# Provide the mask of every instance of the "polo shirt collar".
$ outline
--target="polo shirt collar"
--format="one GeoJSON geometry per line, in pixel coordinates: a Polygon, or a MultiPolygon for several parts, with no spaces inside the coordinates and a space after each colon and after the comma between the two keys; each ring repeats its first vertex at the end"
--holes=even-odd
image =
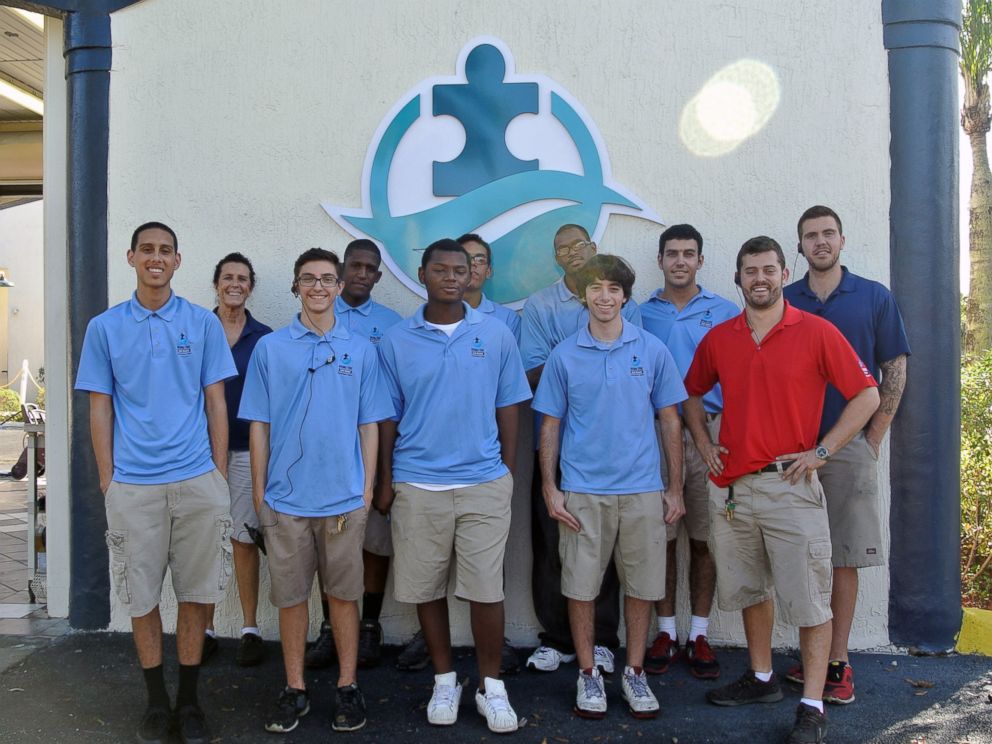
{"type": "MultiPolygon", "coordinates": [[[[685,307],[687,308],[700,299],[713,299],[716,295],[712,292],[697,284],[698,293],[689,300],[685,307]]],[[[656,301],[671,305],[674,305],[668,300],[663,297],[664,287],[659,287],[652,295],[648,301],[656,301]]]]}
{"type": "Polygon", "coordinates": [[[141,322],[154,315],[166,321],[172,321],[178,309],[178,304],[177,297],[174,291],[170,292],[169,300],[158,310],[150,310],[146,308],[138,301],[136,291],[131,295],[130,306],[131,312],[136,321],[141,322]]]}
{"type": "Polygon", "coordinates": [[[558,300],[562,302],[567,302],[573,300],[578,300],[578,297],[569,290],[565,283],[565,278],[563,276],[553,285],[556,289],[556,295],[558,300]]]}
{"type": "MultiPolygon", "coordinates": [[[[289,330],[291,338],[295,339],[299,339],[309,335],[317,339],[323,338],[303,325],[300,319],[300,314],[296,314],[290,326],[289,330]]],[[[350,334],[344,326],[344,325],[336,320],[335,324],[329,334],[331,338],[337,338],[346,339],[350,338],[350,334]]]]}
{"type": "Polygon", "coordinates": [[[479,306],[475,310],[480,313],[491,314],[495,311],[495,303],[488,299],[483,292],[479,306]]]}
{"type": "MultiPolygon", "coordinates": [[[[842,277],[838,286],[831,295],[838,291],[845,292],[852,292],[856,291],[856,282],[854,277],[845,266],[841,266],[842,277]]],[[[812,298],[818,299],[817,295],[810,287],[809,281],[810,273],[808,270],[801,280],[800,292],[812,298]]]]}
{"type": "MultiPolygon", "coordinates": [[[[245,324],[238,338],[236,343],[251,335],[265,332],[265,327],[251,315],[250,311],[246,308],[245,310],[246,320],[245,324]]],[[[213,313],[219,317],[219,307],[215,307],[213,313]]]]}
{"type": "Polygon", "coordinates": [[[629,342],[637,339],[638,335],[636,328],[625,319],[622,318],[622,327],[621,334],[618,339],[608,346],[603,342],[596,339],[590,334],[588,323],[584,324],[579,330],[577,338],[577,345],[581,347],[590,348],[594,348],[608,351],[619,347],[629,342]]]}
{"type": "MultiPolygon", "coordinates": [[[[465,310],[465,315],[463,319],[466,323],[474,325],[483,321],[485,316],[478,310],[474,309],[467,303],[463,301],[463,305],[465,310]]],[[[412,327],[417,328],[426,328],[426,321],[424,317],[424,312],[426,307],[426,303],[419,307],[411,318],[412,327]]],[[[480,304],[480,310],[483,305],[480,304]]]]}
{"type": "Polygon", "coordinates": [[[339,296],[335,299],[335,313],[356,312],[367,317],[371,313],[374,303],[370,297],[363,305],[356,306],[351,306],[339,296]]]}
{"type": "MultiPolygon", "coordinates": [[[[803,313],[791,305],[787,300],[783,300],[784,304],[784,311],[782,319],[766,334],[765,339],[779,328],[794,325],[801,322],[803,313]]],[[[750,336],[751,329],[746,320],[746,310],[742,310],[742,312],[732,321],[736,330],[743,332],[750,336]]]]}

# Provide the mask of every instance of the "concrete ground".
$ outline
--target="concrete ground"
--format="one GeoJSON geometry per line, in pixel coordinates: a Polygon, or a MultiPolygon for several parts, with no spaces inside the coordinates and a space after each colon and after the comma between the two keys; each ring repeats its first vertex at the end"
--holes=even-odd
{"type": "MultiPolygon", "coordinates": [[[[544,744],[576,742],[663,742],[669,744],[783,741],[791,725],[800,693],[790,688],[781,704],[728,709],[711,706],[704,701],[705,691],[740,674],[747,661],[742,650],[718,650],[725,674],[719,683],[695,681],[682,663],[650,683],[662,705],[662,716],[650,722],[631,719],[620,699],[616,674],[606,685],[611,710],[604,721],[582,721],[572,715],[576,669],[572,663],[551,674],[524,672],[506,679],[511,701],[527,725],[506,740],[544,744]]],[[[0,742],[130,742],[144,705],[144,687],[128,635],[74,633],[46,643],[0,675],[0,742]]],[[[986,657],[921,658],[876,654],[857,654],[853,656],[858,701],[846,707],[828,707],[829,743],[992,743],[992,666],[986,657]]],[[[431,670],[405,674],[392,668],[396,650],[390,650],[381,667],[359,673],[369,710],[369,724],[360,732],[335,736],[329,729],[329,708],[336,671],[307,672],[313,708],[295,732],[277,739],[286,743],[335,740],[361,742],[491,742],[496,739],[475,711],[469,690],[463,695],[459,722],[451,728],[433,728],[426,723],[425,708],[433,680],[431,670]]],[[[200,694],[214,734],[213,742],[276,742],[262,727],[264,716],[284,683],[277,644],[268,642],[268,658],[262,666],[245,670],[234,665],[235,640],[223,639],[220,653],[201,670],[200,694]]],[[[473,675],[474,660],[471,649],[459,652],[456,667],[461,677],[473,675]]],[[[174,695],[176,664],[173,638],[167,638],[167,678],[174,695]]],[[[775,658],[775,668],[782,674],[793,662],[781,654],[775,658]]]]}

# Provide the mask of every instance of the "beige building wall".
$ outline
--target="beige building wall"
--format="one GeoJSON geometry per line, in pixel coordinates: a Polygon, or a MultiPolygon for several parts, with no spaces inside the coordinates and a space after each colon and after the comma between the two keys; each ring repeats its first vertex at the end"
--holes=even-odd
{"type": "MultiPolygon", "coordinates": [[[[760,233],[774,236],[795,260],[795,220],[812,203],[829,203],[844,217],[848,241],[844,260],[854,271],[888,283],[888,93],[879,4],[840,0],[825,14],[820,3],[765,0],[674,2],[538,0],[467,3],[450,0],[368,3],[322,0],[296,2],[149,0],[113,15],[109,203],[110,303],[125,299],[134,286],[124,255],[132,228],[143,220],[164,220],[178,231],[184,261],[174,283],[178,293],[210,307],[212,265],[229,250],[241,250],[254,259],[260,280],[251,311],[273,327],[287,324],[296,306],[288,290],[293,256],[311,245],[341,250],[351,238],[325,214],[321,201],[362,206],[362,170],[368,144],[384,116],[404,94],[426,77],[454,74],[457,56],[468,39],[485,35],[498,37],[512,50],[519,75],[546,75],[568,89],[596,122],[610,155],[613,177],[668,222],[692,222],[706,237],[703,283],[730,298],[738,297],[732,280],[734,254],[743,240],[760,233]]],[[[524,455],[514,498],[513,527],[507,554],[507,636],[521,646],[535,642],[537,630],[530,597],[529,458],[524,455]]],[[[630,216],[612,216],[600,249],[624,255],[638,272],[635,299],[644,300],[662,281],[655,262],[660,225],[630,216]]],[[[852,642],[862,648],[887,644],[887,572],[866,570],[852,642]]],[[[388,601],[383,615],[387,641],[400,642],[415,630],[415,609],[388,601]]],[[[375,298],[409,315],[421,300],[386,272],[375,298]]],[[[719,642],[743,642],[739,617],[714,611],[710,637],[719,642]]],[[[216,616],[221,632],[235,633],[240,621],[233,589],[216,616]]],[[[454,641],[470,641],[465,606],[452,601],[454,641]]],[[[276,636],[276,615],[263,599],[262,624],[266,637],[276,636]]],[[[796,633],[779,627],[775,642],[795,645],[796,633]]],[[[680,588],[680,616],[688,616],[685,580],[680,588]]],[[[126,616],[115,605],[113,627],[127,627],[126,616]]],[[[171,595],[165,617],[175,617],[171,595]]]]}
{"type": "MultiPolygon", "coordinates": [[[[15,286],[10,288],[0,288],[0,305],[4,310],[1,326],[5,326],[2,336],[5,342],[0,354],[5,354],[0,361],[0,370],[6,370],[6,374],[0,372],[0,384],[5,384],[14,378],[20,370],[23,360],[27,359],[31,373],[37,378],[40,367],[44,366],[44,266],[43,203],[41,200],[0,210],[0,268],[15,286]]],[[[29,381],[27,388],[27,400],[33,402],[36,390],[29,381]]],[[[18,381],[11,388],[19,392],[20,386],[18,381]]]]}

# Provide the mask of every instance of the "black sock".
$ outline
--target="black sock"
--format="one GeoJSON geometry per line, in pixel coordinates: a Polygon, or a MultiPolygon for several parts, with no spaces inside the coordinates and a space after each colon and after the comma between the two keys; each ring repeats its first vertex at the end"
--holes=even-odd
{"type": "Polygon", "coordinates": [[[200,665],[179,665],[179,684],[176,701],[176,708],[178,709],[187,705],[197,705],[197,684],[200,665]]]}
{"type": "Polygon", "coordinates": [[[328,602],[325,596],[322,594],[321,603],[322,610],[323,616],[323,622],[329,624],[329,609],[328,602]]]}
{"type": "Polygon", "coordinates": [[[380,617],[382,606],[384,599],[384,593],[370,593],[366,592],[363,596],[362,620],[374,622],[378,622],[380,617]]]}
{"type": "Polygon", "coordinates": [[[155,667],[142,669],[146,685],[148,696],[148,706],[168,710],[171,708],[169,699],[164,680],[163,666],[161,664],[155,667]]]}

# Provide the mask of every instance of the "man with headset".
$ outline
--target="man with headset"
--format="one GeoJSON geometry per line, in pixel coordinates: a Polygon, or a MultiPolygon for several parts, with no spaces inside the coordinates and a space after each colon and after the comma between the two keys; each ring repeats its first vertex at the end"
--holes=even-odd
{"type": "Polygon", "coordinates": [[[340,262],[334,253],[313,247],[296,258],[291,292],[301,300],[301,311],[290,325],[260,339],[250,362],[238,417],[251,421],[250,446],[254,501],[267,546],[272,604],[279,608],[279,624],[287,683],[264,726],[275,734],[294,730],[310,705],[304,678],[304,654],[309,617],[307,605],[317,565],[321,565],[322,590],[328,597],[339,665],[332,729],[353,732],[366,724],[365,702],[356,682],[359,619],[357,602],[363,591],[362,547],[368,508],[371,502],[378,441],[377,422],[392,415],[392,407],[381,385],[376,349],[366,340],[352,334],[335,320],[334,305],[340,286],[340,262]]]}

